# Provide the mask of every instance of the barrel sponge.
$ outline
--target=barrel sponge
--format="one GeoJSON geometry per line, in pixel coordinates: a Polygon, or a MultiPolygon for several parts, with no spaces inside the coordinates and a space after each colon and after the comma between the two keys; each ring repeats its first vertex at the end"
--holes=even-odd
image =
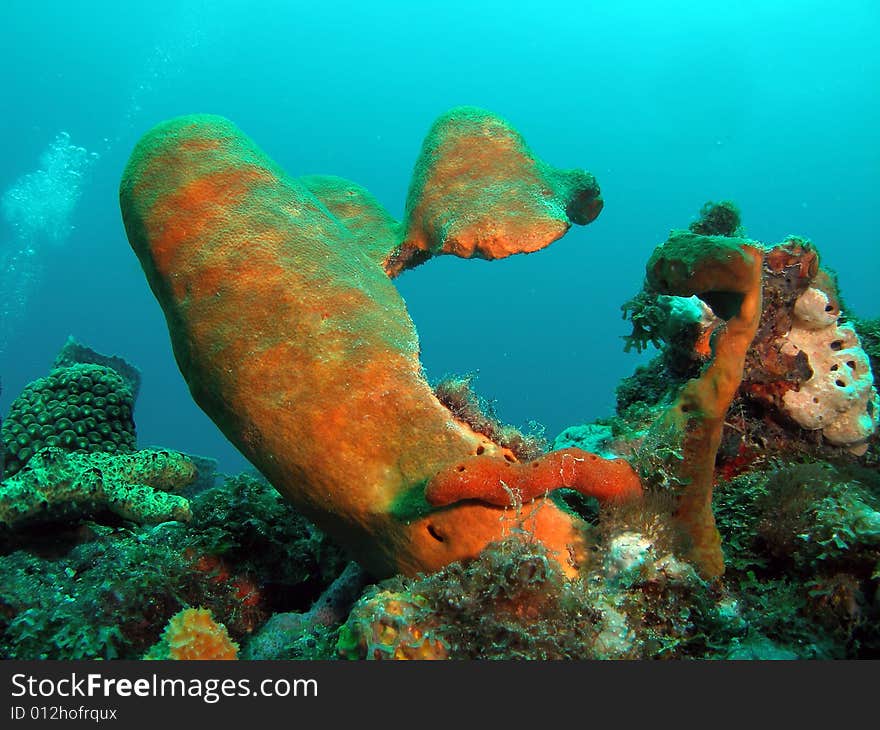
{"type": "Polygon", "coordinates": [[[794,355],[801,351],[806,355],[813,374],[799,389],[786,392],[783,399],[785,411],[805,430],[819,430],[831,444],[849,447],[855,454],[863,453],[867,446],[866,441],[877,431],[880,406],[869,359],[853,326],[839,322],[837,309],[821,289],[811,287],[800,296],[795,304],[793,324],[785,339],[782,352],[794,355]]]}

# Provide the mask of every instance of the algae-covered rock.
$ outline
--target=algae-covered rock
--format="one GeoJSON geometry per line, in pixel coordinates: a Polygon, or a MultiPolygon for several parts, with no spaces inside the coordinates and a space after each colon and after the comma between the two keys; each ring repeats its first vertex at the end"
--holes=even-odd
{"type": "MultiPolygon", "coordinates": [[[[0,542],[0,575],[4,580],[0,598],[0,658],[31,659],[137,659],[156,643],[169,620],[182,609],[200,607],[210,610],[215,620],[225,626],[232,640],[242,645],[273,613],[306,611],[346,565],[343,553],[260,478],[241,475],[191,497],[189,523],[173,522],[145,525],[129,522],[109,526],[79,519],[74,523],[41,523],[11,533],[7,542],[0,542]]],[[[327,619],[327,607],[318,601],[317,615],[327,619]]],[[[310,638],[304,634],[296,644],[305,648],[310,638]]]]}
{"type": "Polygon", "coordinates": [[[166,450],[147,450],[117,455],[102,453],[86,454],[70,453],[54,448],[45,448],[30,460],[23,470],[0,484],[0,524],[11,529],[32,522],[77,518],[107,510],[125,519],[144,524],[154,524],[170,520],[188,521],[191,516],[188,499],[170,492],[182,489],[195,480],[197,472],[194,464],[184,454],[166,450]]]}

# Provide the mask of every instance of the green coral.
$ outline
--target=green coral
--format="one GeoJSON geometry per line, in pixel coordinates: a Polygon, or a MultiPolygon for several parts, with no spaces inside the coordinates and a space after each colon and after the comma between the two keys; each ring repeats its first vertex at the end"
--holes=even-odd
{"type": "Polygon", "coordinates": [[[880,484],[877,473],[847,464],[773,462],[768,469],[744,474],[717,486],[712,506],[724,541],[727,565],[726,582],[739,598],[750,635],[765,637],[805,658],[825,658],[866,656],[880,648],[880,632],[871,629],[877,614],[867,597],[877,589],[872,572],[880,559],[877,506],[880,484]]]}
{"type": "MultiPolygon", "coordinates": [[[[0,557],[0,569],[4,577],[4,588],[0,602],[0,657],[14,659],[58,659],[62,660],[136,658],[153,642],[167,619],[181,607],[185,597],[197,592],[199,576],[189,571],[181,551],[173,547],[172,531],[145,532],[136,536],[125,530],[93,526],[90,541],[77,545],[63,553],[44,558],[21,549],[0,557]]],[[[54,550],[63,544],[60,538],[76,540],[77,536],[56,534],[54,550]]]]}
{"type": "Polygon", "coordinates": [[[134,451],[136,439],[133,418],[134,396],[126,380],[111,368],[96,364],[79,363],[52,370],[50,374],[29,384],[11,405],[9,415],[2,423],[2,437],[7,476],[15,475],[40,449],[51,447],[79,453],[105,452],[110,453],[124,453],[134,451]]]}
{"type": "Polygon", "coordinates": [[[632,375],[621,379],[616,389],[616,408],[618,415],[625,417],[632,408],[653,408],[664,401],[683,380],[671,373],[667,367],[666,358],[662,354],[657,356],[645,365],[638,366],[632,375]]]}
{"type": "Polygon", "coordinates": [[[880,501],[866,485],[827,464],[816,462],[794,465],[772,472],[767,479],[766,490],[756,505],[762,516],[758,529],[773,555],[790,560],[799,568],[816,567],[823,563],[852,563],[866,562],[872,566],[880,556],[880,501]]]}
{"type": "Polygon", "coordinates": [[[129,454],[116,455],[101,453],[86,454],[70,453],[54,448],[45,448],[30,460],[23,470],[0,484],[0,524],[10,528],[33,522],[72,518],[108,511],[134,522],[153,524],[169,520],[189,520],[191,516],[188,499],[167,492],[184,488],[195,480],[197,471],[192,461],[183,454],[165,450],[144,450],[129,454]]]}

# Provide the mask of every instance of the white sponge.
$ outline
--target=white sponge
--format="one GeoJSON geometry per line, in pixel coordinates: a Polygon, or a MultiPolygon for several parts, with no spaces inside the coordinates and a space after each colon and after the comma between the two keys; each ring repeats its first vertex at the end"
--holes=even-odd
{"type": "Polygon", "coordinates": [[[869,360],[852,325],[838,323],[839,312],[821,289],[809,288],[799,297],[795,305],[793,326],[785,338],[782,350],[786,355],[804,351],[814,375],[796,391],[787,391],[783,397],[785,411],[802,427],[809,430],[821,430],[825,438],[832,444],[849,447],[853,453],[862,454],[867,448],[867,439],[877,431],[880,406],[869,360]]]}

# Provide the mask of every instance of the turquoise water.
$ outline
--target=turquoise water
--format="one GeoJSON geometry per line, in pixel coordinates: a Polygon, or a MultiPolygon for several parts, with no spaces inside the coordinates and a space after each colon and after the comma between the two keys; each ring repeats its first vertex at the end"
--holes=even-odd
{"type": "Polygon", "coordinates": [[[640,288],[646,258],[671,228],[687,225],[707,199],[730,198],[740,205],[748,234],[770,244],[793,232],[813,238],[828,265],[838,272],[846,304],[863,318],[879,316],[880,238],[874,221],[880,178],[880,50],[880,7],[875,0],[829,4],[811,0],[737,3],[653,2],[432,3],[156,2],[152,3],[3,1],[0,11],[0,67],[4,101],[0,124],[4,153],[0,162],[0,346],[1,412],[26,383],[45,374],[67,335],[136,363],[145,376],[136,414],[140,445],[156,444],[217,457],[229,471],[245,463],[193,403],[173,361],[163,316],[125,239],[117,204],[118,177],[137,138],[162,119],[190,112],[213,112],[230,118],[292,174],[332,173],[366,185],[395,216],[401,216],[412,167],[423,137],[434,118],[456,104],[480,105],[509,119],[543,160],[560,167],[584,167],[597,175],[606,203],[601,217],[540,253],[491,263],[441,259],[406,274],[398,282],[420,333],[428,377],[479,370],[478,391],[496,401],[500,417],[520,425],[536,418],[552,436],[567,425],[611,413],[616,382],[641,360],[623,351],[620,305],[640,288]]]}

